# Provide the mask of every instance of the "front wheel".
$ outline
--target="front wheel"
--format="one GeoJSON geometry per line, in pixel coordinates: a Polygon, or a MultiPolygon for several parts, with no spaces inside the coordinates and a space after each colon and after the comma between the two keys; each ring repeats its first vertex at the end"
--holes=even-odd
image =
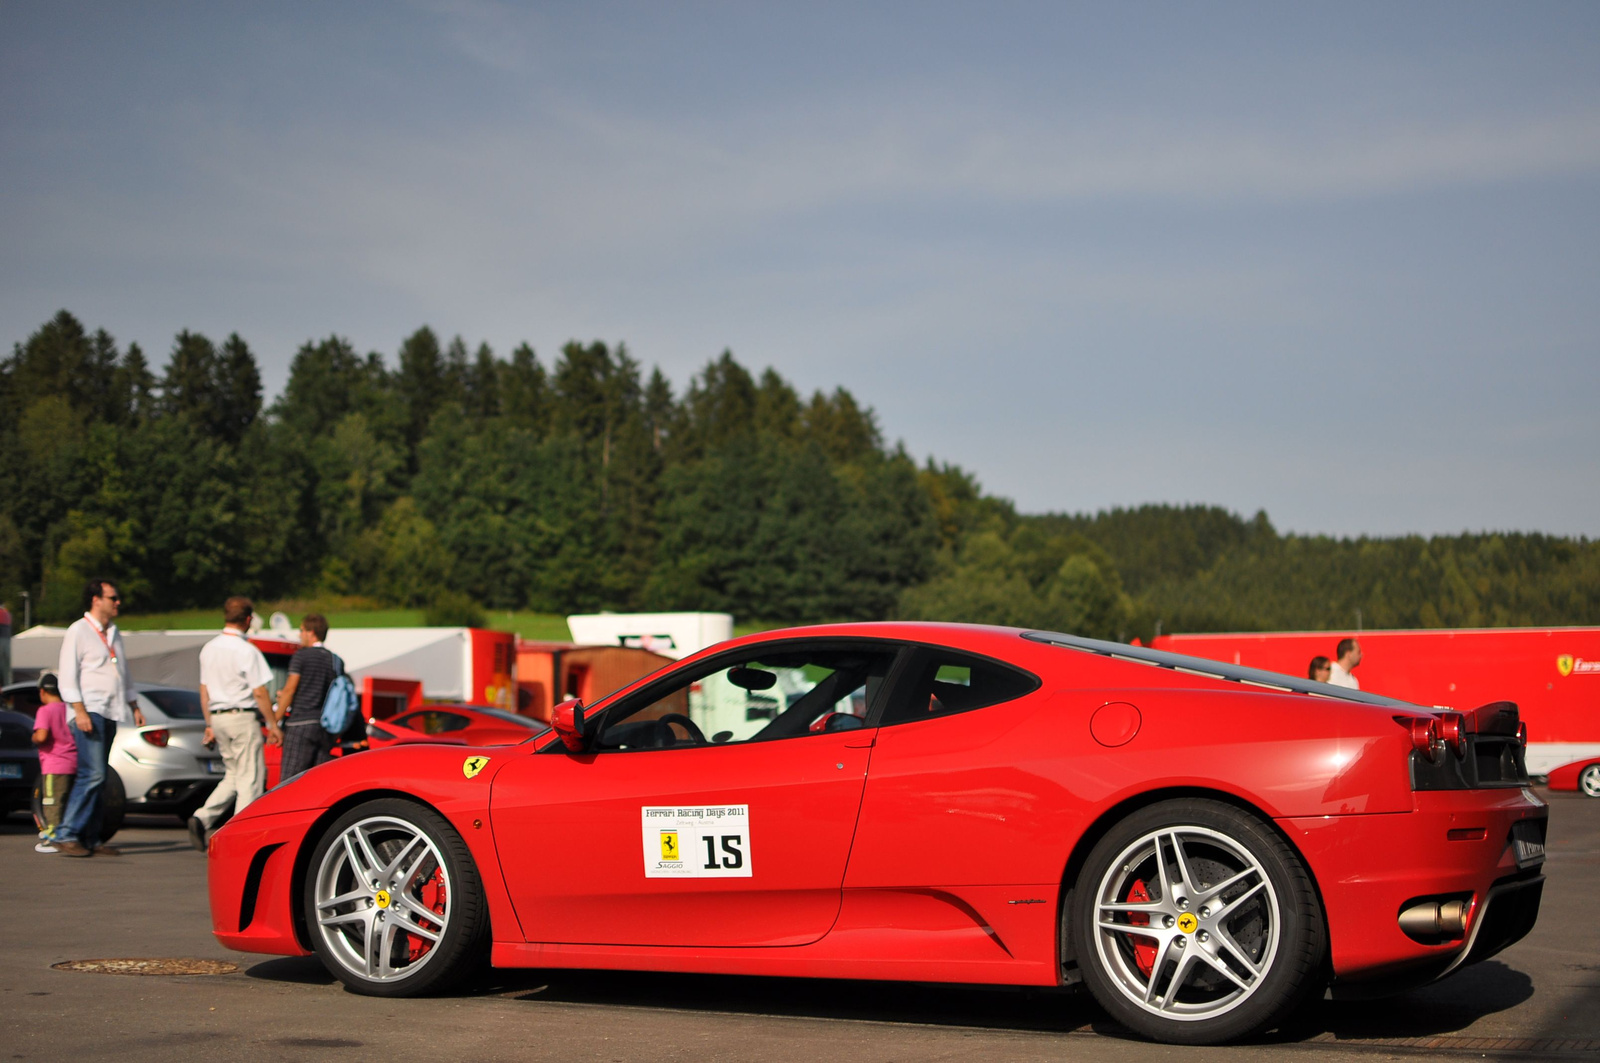
{"type": "Polygon", "coordinates": [[[482,961],[487,951],[489,922],[484,895],[475,865],[461,836],[439,815],[408,800],[386,799],[368,802],[339,817],[320,839],[309,863],[304,912],[315,952],[330,972],[356,992],[379,996],[412,996],[447,990],[482,961]]]}
{"type": "Polygon", "coordinates": [[[1151,1039],[1176,1044],[1215,1044],[1269,1029],[1287,1016],[1317,983],[1326,944],[1321,910],[1305,867],[1285,842],[1257,817],[1219,801],[1171,800],[1139,810],[1113,827],[1090,853],[1074,891],[1069,927],[1082,977],[1099,1003],[1120,1023],[1151,1039]]]}
{"type": "Polygon", "coordinates": [[[1580,792],[1589,797],[1600,798],[1600,764],[1594,764],[1587,767],[1580,773],[1578,781],[1578,788],[1580,792]]]}

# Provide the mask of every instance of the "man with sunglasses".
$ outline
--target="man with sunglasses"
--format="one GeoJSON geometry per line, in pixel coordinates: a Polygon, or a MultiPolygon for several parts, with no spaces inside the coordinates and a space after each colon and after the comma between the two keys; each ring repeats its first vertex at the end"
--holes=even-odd
{"type": "Polygon", "coordinates": [[[60,697],[70,705],[79,761],[73,786],[57,837],[57,849],[64,856],[85,857],[93,855],[120,856],[120,850],[100,843],[103,808],[102,788],[109,770],[109,754],[119,724],[144,725],[129,674],[121,633],[114,622],[122,600],[114,582],[99,577],[88,582],[84,590],[85,615],[70,625],[63,639],[57,670],[60,697]]]}

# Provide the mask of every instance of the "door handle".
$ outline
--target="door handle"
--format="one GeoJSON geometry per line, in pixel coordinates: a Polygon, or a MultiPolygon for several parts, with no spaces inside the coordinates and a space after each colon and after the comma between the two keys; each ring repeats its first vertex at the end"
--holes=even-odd
{"type": "Polygon", "coordinates": [[[863,735],[859,737],[852,737],[847,739],[842,743],[844,748],[856,749],[867,748],[871,748],[874,746],[876,737],[875,733],[863,735]]]}

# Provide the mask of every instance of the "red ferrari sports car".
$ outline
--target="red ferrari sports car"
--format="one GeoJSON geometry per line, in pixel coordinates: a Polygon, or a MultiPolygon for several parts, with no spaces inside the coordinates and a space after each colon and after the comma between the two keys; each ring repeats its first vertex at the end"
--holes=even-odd
{"type": "Polygon", "coordinates": [[[415,742],[431,742],[458,746],[507,745],[519,743],[550,729],[542,721],[489,706],[431,704],[381,721],[369,721],[366,730],[370,749],[415,742]]]}
{"type": "Polygon", "coordinates": [[[887,622],[765,632],[712,647],[589,705],[558,705],[553,730],[509,746],[402,745],[316,767],[261,798],[212,836],[209,883],[214,934],[234,950],[315,955],[356,992],[399,997],[444,989],[485,956],[496,966],[621,969],[1087,987],[1115,1020],[1148,1037],[1176,1043],[1217,1043],[1272,1027],[1312,991],[1374,996],[1437,978],[1501,950],[1531,930],[1540,904],[1547,808],[1528,788],[1517,709],[1505,702],[1458,714],[1181,655],[1043,631],[887,622]]]}
{"type": "Polygon", "coordinates": [[[1578,791],[1589,797],[1600,797],[1600,758],[1576,761],[1551,770],[1548,775],[1548,785],[1551,790],[1562,791],[1578,791]]]}

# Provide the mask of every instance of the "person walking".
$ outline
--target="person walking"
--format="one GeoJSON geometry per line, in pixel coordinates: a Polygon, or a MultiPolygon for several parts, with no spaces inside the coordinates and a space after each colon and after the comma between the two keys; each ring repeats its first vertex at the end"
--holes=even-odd
{"type": "Polygon", "coordinates": [[[1308,678],[1320,682],[1329,682],[1332,662],[1326,656],[1316,655],[1311,659],[1308,669],[1308,678]]]}
{"type": "Polygon", "coordinates": [[[204,739],[207,745],[214,741],[224,763],[225,775],[203,806],[187,821],[193,847],[205,852],[208,835],[231,803],[235,815],[264,793],[265,771],[262,723],[267,727],[267,741],[278,745],[283,739],[266,689],[273,675],[262,653],[249,642],[247,635],[254,607],[247,597],[233,596],[225,601],[223,631],[200,649],[200,704],[206,724],[204,739]]]}
{"type": "Polygon", "coordinates": [[[37,686],[41,703],[35,717],[32,741],[38,748],[40,770],[38,783],[41,813],[39,841],[34,847],[37,852],[51,854],[59,852],[56,842],[67,800],[77,767],[77,750],[72,728],[69,724],[65,704],[60,697],[57,675],[46,673],[39,678],[37,686]]]}
{"type": "Polygon", "coordinates": [[[1351,689],[1360,689],[1360,683],[1352,673],[1362,660],[1362,652],[1359,642],[1353,638],[1344,638],[1337,645],[1335,658],[1330,667],[1330,674],[1327,680],[1330,684],[1351,689]]]}
{"type": "Polygon", "coordinates": [[[72,789],[57,837],[56,848],[63,856],[121,856],[120,850],[102,843],[99,837],[104,804],[102,790],[108,772],[110,751],[119,724],[144,725],[128,670],[121,634],[114,621],[120,610],[121,596],[114,581],[99,578],[88,581],[84,590],[84,615],[69,626],[63,639],[56,674],[62,699],[71,706],[78,762],[72,789]]]}
{"type": "Polygon", "coordinates": [[[329,761],[338,736],[331,735],[322,727],[321,716],[330,686],[338,675],[343,673],[343,662],[323,645],[328,631],[327,621],[321,614],[311,613],[303,618],[299,633],[301,648],[294,653],[288,666],[288,677],[278,696],[278,719],[283,731],[283,744],[280,781],[287,780],[311,767],[329,761]]]}

